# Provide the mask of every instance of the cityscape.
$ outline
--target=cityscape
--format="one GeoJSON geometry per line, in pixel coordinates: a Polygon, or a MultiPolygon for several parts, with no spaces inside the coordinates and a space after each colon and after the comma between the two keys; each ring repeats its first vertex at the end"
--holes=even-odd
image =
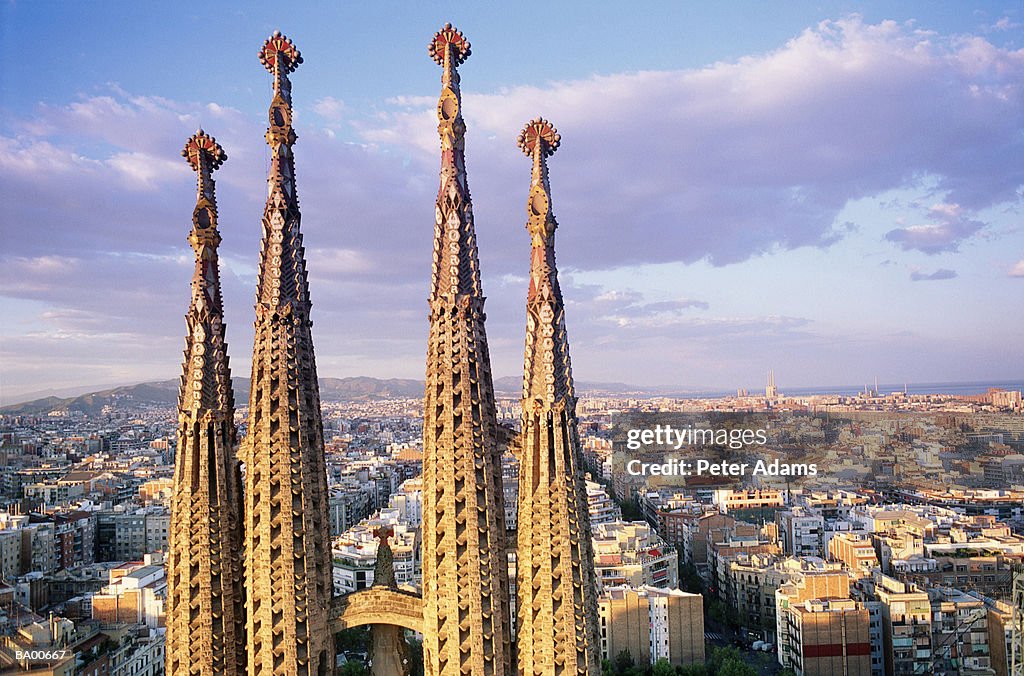
{"type": "MultiPolygon", "coordinates": [[[[1024,400],[1015,317],[991,343],[970,320],[948,330],[947,343],[917,335],[932,321],[882,310],[847,343],[859,357],[835,364],[828,332],[773,314],[756,348],[718,318],[684,319],[717,304],[691,298],[657,299],[654,284],[614,289],[616,270],[564,264],[562,256],[604,256],[579,238],[578,181],[559,161],[572,149],[539,99],[508,141],[526,157],[517,157],[518,243],[502,255],[519,257],[518,273],[502,273],[519,290],[514,318],[505,300],[484,303],[491,239],[480,240],[469,183],[477,138],[469,135],[471,36],[444,22],[420,31],[441,86],[427,105],[434,167],[433,227],[433,244],[394,246],[393,276],[415,255],[425,271],[426,317],[416,338],[406,338],[403,308],[359,369],[337,378],[338,345],[322,346],[322,326],[344,319],[344,311],[319,314],[320,264],[331,264],[309,223],[324,212],[303,191],[302,75],[318,58],[279,30],[270,31],[249,68],[264,67],[265,175],[258,260],[242,264],[232,242],[235,201],[217,199],[235,188],[232,115],[207,105],[209,122],[179,134],[175,172],[190,170],[195,192],[178,200],[176,237],[189,246],[173,263],[191,270],[191,283],[180,276],[180,304],[132,310],[178,317],[179,378],[129,380],[149,357],[108,373],[120,385],[85,387],[102,369],[57,377],[63,360],[44,368],[49,342],[33,348],[29,283],[2,276],[6,316],[0,382],[13,383],[0,405],[0,674],[154,676],[162,674],[652,676],[855,675],[1024,676],[1024,400]],[[255,315],[237,315],[230,299],[242,268],[255,273],[255,315]],[[505,350],[510,326],[525,349],[519,376],[491,353],[505,350]],[[418,345],[418,371],[381,369],[393,347],[397,366],[408,361],[408,342],[418,345]],[[591,327],[619,327],[622,344],[591,327]],[[957,362],[943,358],[969,344],[957,362]]],[[[965,178],[934,170],[935,224],[900,224],[883,237],[889,247],[962,265],[966,299],[989,289],[971,277],[994,239],[1015,247],[1020,193],[969,197],[965,178]]],[[[1014,39],[959,38],[949,45],[971,44],[974,71],[1008,78],[1000,96],[1023,109],[1024,69],[1014,39]]],[[[721,267],[808,246],[826,250],[845,235],[830,230],[801,244],[765,243],[738,255],[709,243],[702,261],[721,267]]],[[[934,37],[909,21],[868,24],[865,36],[927,51],[934,37]]],[[[866,28],[860,15],[809,28],[781,50],[811,40],[866,28]]],[[[959,273],[909,264],[911,282],[947,283],[959,273]]],[[[1017,17],[992,6],[991,32],[1017,36],[1017,17]]],[[[1001,259],[986,272],[1014,285],[1022,263],[1001,259]]],[[[832,310],[808,300],[802,310],[826,324],[832,310]]],[[[323,99],[316,104],[334,116],[356,104],[323,99]]],[[[663,263],[654,257],[630,270],[640,279],[663,263]]],[[[4,259],[8,273],[38,257],[4,259]]],[[[33,235],[16,238],[5,224],[3,238],[24,247],[33,235]]],[[[793,188],[789,208],[814,196],[793,188]]],[[[934,298],[920,295],[919,314],[932,312],[934,298]]],[[[1010,180],[1024,176],[1019,160],[1009,163],[1010,180]]],[[[363,265],[353,248],[340,264],[363,265]]],[[[55,253],[57,269],[78,265],[55,253]]],[[[10,142],[24,143],[48,122],[10,142]]],[[[373,229],[357,219],[340,227],[373,229]]],[[[253,155],[243,142],[238,162],[253,155]]]]}

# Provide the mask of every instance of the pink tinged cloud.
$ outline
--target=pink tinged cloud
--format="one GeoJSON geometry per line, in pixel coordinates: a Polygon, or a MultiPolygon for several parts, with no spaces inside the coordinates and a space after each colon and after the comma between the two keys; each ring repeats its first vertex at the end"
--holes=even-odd
{"type": "Polygon", "coordinates": [[[951,251],[957,251],[962,243],[986,227],[983,222],[968,217],[959,204],[935,204],[929,210],[931,222],[891,230],[884,236],[887,240],[896,244],[905,250],[916,250],[929,254],[935,254],[951,251]]]}

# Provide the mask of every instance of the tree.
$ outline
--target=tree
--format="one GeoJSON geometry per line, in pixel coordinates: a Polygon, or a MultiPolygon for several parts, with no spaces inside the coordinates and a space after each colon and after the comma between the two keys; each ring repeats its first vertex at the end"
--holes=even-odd
{"type": "Polygon", "coordinates": [[[680,666],[676,668],[676,672],[677,676],[707,676],[708,673],[705,664],[693,664],[691,665],[680,666]]]}
{"type": "Polygon", "coordinates": [[[620,505],[623,520],[628,522],[635,521],[643,521],[644,519],[642,511],[636,499],[635,498],[628,501],[621,502],[620,505]]]}
{"type": "Polygon", "coordinates": [[[628,649],[624,649],[616,655],[614,663],[614,673],[620,675],[625,674],[627,670],[634,666],[634,661],[628,649]]]}
{"type": "Polygon", "coordinates": [[[675,676],[676,670],[666,658],[662,657],[657,660],[653,667],[652,676],[675,676]]]}
{"type": "Polygon", "coordinates": [[[409,673],[413,676],[423,676],[424,672],[423,647],[422,642],[410,637],[407,641],[408,645],[409,665],[409,673]]]}
{"type": "Polygon", "coordinates": [[[735,629],[739,627],[739,618],[738,613],[735,608],[724,603],[718,599],[714,599],[708,606],[708,616],[713,620],[722,624],[726,624],[735,629]]]}
{"type": "Polygon", "coordinates": [[[704,583],[697,570],[695,565],[690,562],[682,562],[679,567],[679,574],[680,586],[684,591],[692,593],[704,593],[704,583]]]}
{"type": "Polygon", "coordinates": [[[757,670],[744,662],[739,658],[730,658],[723,664],[721,669],[716,674],[716,676],[758,676],[757,670]]]}
{"type": "Polygon", "coordinates": [[[340,653],[351,652],[367,652],[370,644],[371,632],[369,624],[346,629],[340,631],[335,634],[335,650],[340,653]]]}
{"type": "Polygon", "coordinates": [[[718,675],[726,663],[734,661],[743,662],[738,650],[735,647],[729,646],[727,647],[713,647],[711,651],[709,662],[709,669],[711,674],[718,675]]]}
{"type": "Polygon", "coordinates": [[[340,676],[370,676],[370,673],[364,665],[358,662],[350,661],[343,665],[339,672],[340,676]]]}

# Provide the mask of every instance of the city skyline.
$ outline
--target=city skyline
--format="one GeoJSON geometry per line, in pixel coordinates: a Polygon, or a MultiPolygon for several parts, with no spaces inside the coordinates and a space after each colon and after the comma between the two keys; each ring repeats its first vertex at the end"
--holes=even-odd
{"type": "MultiPolygon", "coordinates": [[[[992,2],[964,16],[912,4],[897,11],[869,5],[825,15],[801,5],[756,28],[738,23],[733,40],[672,43],[672,26],[717,32],[736,16],[672,10],[640,18],[614,43],[593,19],[567,37],[555,15],[538,28],[500,30],[524,16],[477,10],[450,13],[486,50],[467,66],[467,161],[473,180],[494,373],[515,374],[520,363],[527,250],[515,137],[523,120],[539,114],[555,119],[572,144],[553,161],[561,178],[554,208],[564,220],[562,274],[577,373],[585,380],[730,389],[761,383],[768,367],[785,376],[779,387],[867,382],[1014,379],[1013,338],[1024,330],[1024,320],[1011,312],[1024,281],[1024,236],[1019,225],[1024,68],[1020,9],[992,2]],[[525,38],[546,42],[545,61],[518,47],[525,38]]],[[[112,7],[82,15],[10,4],[2,8],[10,39],[4,48],[13,72],[1,86],[0,187],[11,210],[3,223],[0,280],[6,322],[0,332],[2,397],[53,387],[134,382],[172,376],[180,361],[181,315],[192,255],[181,233],[194,183],[176,154],[181,140],[200,126],[219,138],[233,159],[218,175],[227,338],[232,345],[248,344],[266,156],[260,148],[266,88],[242,50],[226,49],[204,67],[155,68],[175,44],[168,31],[193,20],[188,10],[141,16],[112,7]],[[137,27],[112,47],[112,58],[86,58],[84,39],[109,21],[137,27]],[[39,58],[13,57],[28,39],[39,58]],[[43,41],[43,29],[67,39],[43,41]]],[[[415,12],[389,23],[393,39],[348,27],[340,40],[302,11],[282,25],[267,24],[267,11],[235,9],[209,12],[209,25],[231,44],[280,28],[300,42],[317,65],[297,74],[298,183],[307,231],[318,363],[323,376],[421,377],[429,271],[420,254],[430,242],[437,145],[430,77],[421,57],[423,32],[438,23],[415,12]]],[[[378,25],[372,9],[324,10],[340,25],[378,25]]],[[[235,358],[237,374],[249,368],[244,353],[235,358]]]]}

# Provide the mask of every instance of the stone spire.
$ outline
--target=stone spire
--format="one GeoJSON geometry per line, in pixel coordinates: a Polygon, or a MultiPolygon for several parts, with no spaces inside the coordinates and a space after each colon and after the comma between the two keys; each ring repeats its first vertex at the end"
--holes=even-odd
{"type": "Polygon", "coordinates": [[[519,673],[529,676],[561,674],[600,674],[600,664],[594,560],[575,408],[576,404],[564,318],[564,305],[559,285],[554,253],[554,234],[557,224],[552,212],[546,160],[558,147],[561,139],[552,125],[542,118],[531,121],[519,136],[519,146],[533,161],[532,182],[527,204],[528,224],[532,247],[528,295],[522,414],[522,441],[519,479],[517,589],[517,644],[519,673]]]}
{"type": "Polygon", "coordinates": [[[263,216],[248,426],[244,452],[246,465],[245,525],[245,577],[249,602],[247,623],[249,672],[252,676],[329,674],[333,669],[333,641],[327,622],[333,587],[326,504],[327,492],[320,399],[311,333],[310,303],[294,171],[290,73],[303,61],[293,43],[277,31],[265,43],[258,56],[273,77],[273,93],[266,136],[270,149],[268,196],[263,216]]]}
{"type": "MultiPolygon", "coordinates": [[[[408,645],[404,638],[404,629],[395,625],[383,624],[372,624],[371,629],[371,648],[370,652],[372,672],[375,676],[407,676],[410,672],[410,662],[408,658],[408,645]]],[[[385,587],[389,589],[398,589],[392,550],[387,540],[395,534],[392,526],[387,525],[376,528],[373,532],[374,537],[378,539],[378,543],[372,587],[385,587]]]]}
{"type": "Polygon", "coordinates": [[[458,67],[470,54],[470,45],[461,33],[448,24],[435,35],[427,51],[442,68],[442,89],[437,108],[441,151],[440,186],[437,198],[431,290],[429,300],[429,336],[423,430],[424,442],[423,576],[425,673],[429,675],[503,675],[513,673],[509,628],[508,581],[500,455],[496,443],[497,425],[474,225],[464,159],[465,125],[461,113],[458,67]]]}
{"type": "Polygon", "coordinates": [[[196,255],[191,302],[186,318],[187,334],[179,397],[177,443],[168,553],[166,672],[176,674],[239,675],[246,674],[245,617],[241,561],[241,477],[235,451],[234,401],[226,345],[217,251],[221,238],[217,228],[217,211],[213,173],[227,158],[222,147],[201,130],[189,139],[182,154],[198,175],[197,198],[189,241],[196,255]]]}

